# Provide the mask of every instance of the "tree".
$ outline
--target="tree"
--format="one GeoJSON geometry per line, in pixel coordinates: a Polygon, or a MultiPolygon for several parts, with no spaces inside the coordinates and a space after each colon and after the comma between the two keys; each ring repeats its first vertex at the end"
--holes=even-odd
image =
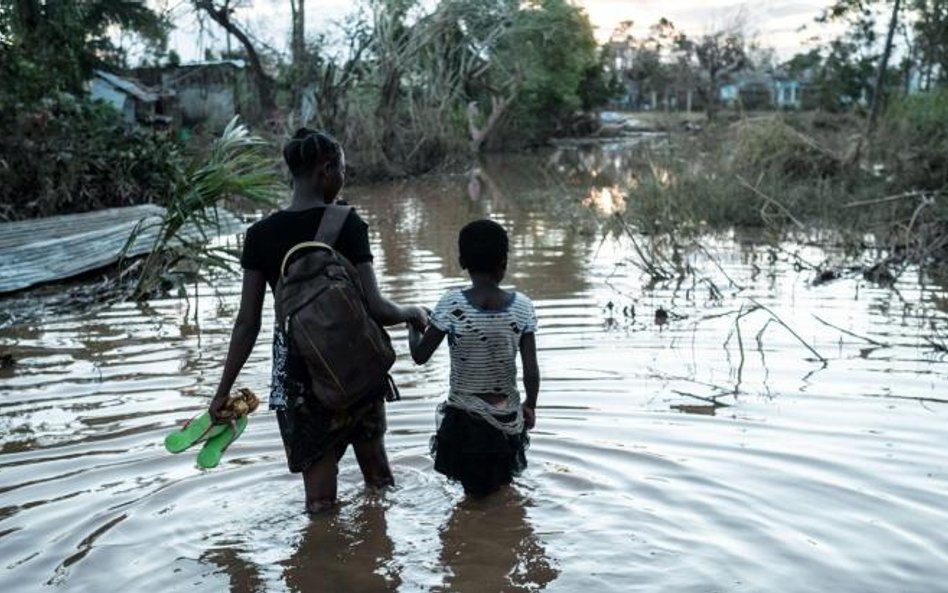
{"type": "Polygon", "coordinates": [[[876,68],[876,61],[874,56],[866,52],[863,42],[853,39],[849,34],[832,40],[825,47],[813,49],[807,52],[795,55],[786,64],[789,73],[794,77],[806,79],[813,85],[807,90],[805,101],[808,105],[833,112],[851,109],[867,97],[871,96],[876,68]]]}
{"type": "Polygon", "coordinates": [[[871,134],[875,129],[881,109],[884,98],[884,85],[889,61],[891,56],[895,32],[899,21],[899,14],[901,6],[901,0],[894,0],[892,7],[891,17],[884,46],[883,53],[880,59],[872,99],[868,123],[868,132],[871,134]]]}
{"type": "MultiPolygon", "coordinates": [[[[861,41],[871,50],[877,46],[877,23],[876,18],[880,11],[887,10],[890,15],[881,54],[874,56],[876,63],[876,72],[871,92],[869,116],[867,122],[867,134],[871,135],[874,131],[885,100],[889,63],[892,55],[896,30],[898,29],[903,5],[902,0],[837,0],[818,17],[818,22],[844,21],[850,24],[848,35],[852,40],[861,41]]],[[[919,5],[928,4],[920,1],[919,5]]]]}
{"type": "Polygon", "coordinates": [[[606,63],[608,59],[608,52],[602,50],[598,62],[590,65],[584,71],[579,93],[581,102],[581,106],[584,111],[590,111],[598,109],[611,100],[622,94],[623,87],[617,78],[610,75],[606,67],[606,63]]]}
{"type": "Polygon", "coordinates": [[[682,90],[686,95],[686,105],[690,112],[694,76],[689,66],[680,54],[678,40],[681,35],[670,20],[663,18],[649,28],[649,36],[642,38],[635,37],[631,32],[634,24],[631,20],[623,22],[614,30],[606,47],[622,78],[629,84],[628,90],[630,102],[634,107],[642,107],[643,97],[648,97],[650,107],[657,108],[660,102],[670,108],[669,95],[677,96],[682,90]]]}
{"type": "Polygon", "coordinates": [[[738,28],[732,28],[702,35],[696,38],[690,38],[682,32],[675,37],[676,46],[679,52],[681,64],[692,74],[695,87],[704,101],[708,120],[713,120],[716,112],[721,88],[729,77],[750,67],[751,63],[748,54],[748,45],[744,35],[738,28]]]}
{"type": "Polygon", "coordinates": [[[910,0],[909,6],[915,19],[912,27],[918,39],[919,51],[919,71],[923,76],[925,88],[930,88],[936,84],[945,84],[948,80],[948,0],[910,0]]]}
{"type": "Polygon", "coordinates": [[[509,118],[505,118],[507,128],[516,127],[518,136],[530,143],[539,142],[562,130],[563,123],[583,106],[581,86],[587,78],[589,69],[598,65],[597,47],[592,26],[585,12],[565,0],[536,0],[520,6],[511,16],[509,27],[499,41],[490,57],[490,75],[484,82],[494,88],[516,88],[516,99],[509,107],[509,118]]]}
{"type": "Polygon", "coordinates": [[[228,33],[236,38],[243,48],[248,60],[250,69],[257,91],[261,107],[264,113],[269,115],[276,111],[275,83],[272,77],[266,72],[261,58],[255,46],[248,33],[238,24],[232,18],[239,0],[194,0],[194,7],[208,16],[228,33]]]}
{"type": "MultiPolygon", "coordinates": [[[[344,23],[342,32],[350,47],[336,56],[317,46],[310,47],[301,83],[316,89],[317,106],[314,119],[346,142],[354,164],[368,177],[397,176],[421,173],[438,164],[447,154],[467,149],[475,153],[490,145],[536,143],[570,128],[575,111],[599,107],[611,91],[587,16],[567,0],[446,0],[436,3],[421,3],[416,0],[372,0],[344,23]]],[[[283,71],[294,84],[291,68],[283,71]]]]}
{"type": "Polygon", "coordinates": [[[132,0],[18,0],[0,8],[0,28],[4,33],[0,46],[0,93],[17,95],[27,102],[58,90],[79,94],[94,68],[113,68],[123,66],[124,50],[114,44],[115,29],[136,34],[148,44],[163,45],[170,24],[165,16],[151,9],[143,2],[132,0]]]}

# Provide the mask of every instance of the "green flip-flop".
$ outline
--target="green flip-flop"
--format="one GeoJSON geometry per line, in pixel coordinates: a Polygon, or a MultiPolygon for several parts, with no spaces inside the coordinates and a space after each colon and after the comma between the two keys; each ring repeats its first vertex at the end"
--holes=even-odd
{"type": "Polygon", "coordinates": [[[166,450],[174,454],[180,453],[200,442],[220,435],[228,426],[224,424],[215,424],[212,420],[210,414],[205,411],[187,422],[184,426],[166,436],[164,442],[166,450]]]}
{"type": "Polygon", "coordinates": [[[242,434],[248,423],[248,419],[245,415],[236,419],[233,426],[228,424],[223,425],[224,430],[215,436],[208,439],[197,456],[197,462],[198,466],[204,469],[210,469],[216,467],[219,463],[223,454],[230,445],[242,434]]]}

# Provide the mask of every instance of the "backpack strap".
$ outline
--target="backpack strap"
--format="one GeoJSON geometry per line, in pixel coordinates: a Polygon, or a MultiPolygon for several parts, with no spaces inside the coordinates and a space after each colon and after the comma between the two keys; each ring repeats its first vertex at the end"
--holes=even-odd
{"type": "Polygon", "coordinates": [[[347,205],[328,204],[324,212],[314,240],[332,246],[334,246],[350,213],[352,212],[353,208],[347,205]]]}

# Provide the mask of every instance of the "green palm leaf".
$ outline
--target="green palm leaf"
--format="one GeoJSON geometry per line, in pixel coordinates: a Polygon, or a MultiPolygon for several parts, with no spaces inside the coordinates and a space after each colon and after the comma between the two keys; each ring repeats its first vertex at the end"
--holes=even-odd
{"type": "Polygon", "coordinates": [[[213,262],[212,267],[224,267],[224,261],[234,261],[221,250],[209,246],[208,241],[221,233],[220,209],[225,202],[238,198],[262,207],[274,206],[284,186],[277,174],[271,154],[272,148],[266,141],[254,135],[234,117],[229,123],[220,137],[212,145],[206,157],[193,160],[183,171],[174,195],[170,201],[154,247],[147,259],[133,295],[137,299],[144,298],[154,290],[169,271],[166,262],[188,260],[193,264],[213,262]],[[168,258],[171,251],[179,252],[168,258]]]}

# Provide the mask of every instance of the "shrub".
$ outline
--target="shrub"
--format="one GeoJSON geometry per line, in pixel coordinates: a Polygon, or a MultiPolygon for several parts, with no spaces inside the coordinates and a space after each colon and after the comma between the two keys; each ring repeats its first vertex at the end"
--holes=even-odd
{"type": "Polygon", "coordinates": [[[28,108],[21,105],[0,105],[0,217],[11,220],[146,203],[167,203],[183,160],[178,147],[165,134],[143,129],[125,130],[117,113],[111,106],[61,94],[28,108]]]}
{"type": "Polygon", "coordinates": [[[808,122],[780,117],[747,118],[729,126],[715,126],[696,136],[674,134],[665,146],[653,147],[642,156],[649,166],[637,176],[637,182],[628,195],[628,218],[644,231],[654,233],[697,234],[708,231],[722,231],[740,227],[769,228],[779,233],[785,230],[810,230],[837,227],[856,236],[889,215],[889,211],[841,208],[845,203],[884,196],[887,189],[885,179],[871,175],[840,157],[806,131],[808,122]]]}
{"type": "Polygon", "coordinates": [[[944,88],[918,94],[892,103],[888,108],[879,130],[876,143],[879,157],[889,168],[900,186],[905,189],[939,190],[948,186],[948,89],[944,88]]]}
{"type": "Polygon", "coordinates": [[[794,179],[822,178],[840,173],[841,161],[835,154],[819,145],[814,139],[798,131],[785,122],[781,116],[741,120],[734,127],[733,151],[734,167],[776,173],[794,179]]]}

